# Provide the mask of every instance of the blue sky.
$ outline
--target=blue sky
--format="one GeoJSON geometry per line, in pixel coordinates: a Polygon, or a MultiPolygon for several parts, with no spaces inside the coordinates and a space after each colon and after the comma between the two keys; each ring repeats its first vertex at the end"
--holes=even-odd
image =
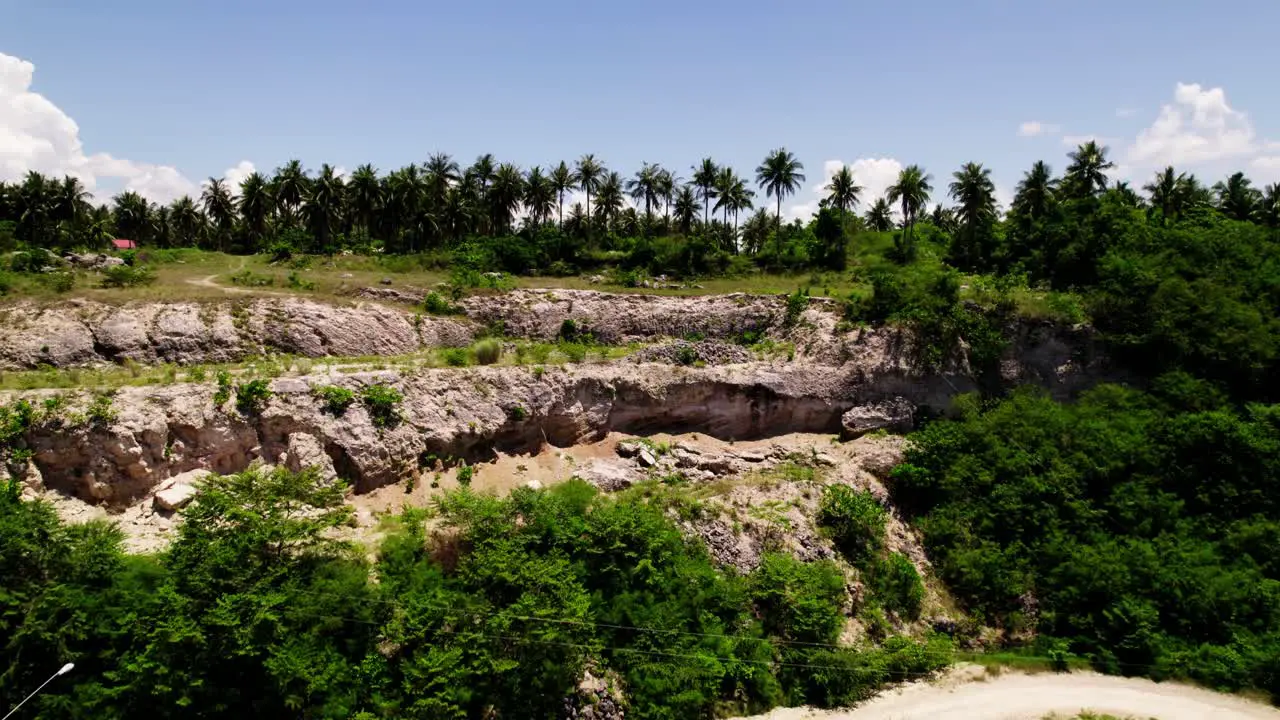
{"type": "MultiPolygon", "coordinates": [[[[820,185],[829,160],[853,163],[873,191],[902,164],[922,163],[941,187],[959,164],[973,159],[990,166],[1006,195],[1033,160],[1064,166],[1068,137],[1093,135],[1106,139],[1123,172],[1144,179],[1150,168],[1173,161],[1209,175],[1239,166],[1262,181],[1280,179],[1280,103],[1269,59],[1280,20],[1280,2],[1241,0],[1226,7],[1187,1],[1060,2],[973,0],[962,2],[869,3],[828,0],[616,3],[599,0],[470,0],[466,2],[239,0],[218,2],[0,0],[0,53],[33,66],[28,86],[8,70],[0,98],[0,178],[24,169],[88,172],[101,194],[129,186],[161,199],[245,162],[266,171],[295,156],[312,168],[325,161],[349,169],[367,161],[386,171],[444,149],[465,162],[484,151],[526,167],[595,152],[611,167],[629,173],[648,160],[683,171],[705,154],[748,174],[770,148],[786,146],[803,159],[811,186],[820,185]],[[35,94],[76,123],[77,139],[41,137],[66,128],[30,111],[35,94]],[[33,152],[20,144],[47,140],[61,150],[33,152]]],[[[802,212],[812,193],[808,187],[793,203],[802,212]]]]}

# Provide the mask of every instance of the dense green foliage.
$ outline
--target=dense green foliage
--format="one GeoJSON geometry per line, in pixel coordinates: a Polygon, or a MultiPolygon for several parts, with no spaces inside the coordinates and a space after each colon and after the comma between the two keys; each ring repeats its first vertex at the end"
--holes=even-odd
{"type": "Polygon", "coordinates": [[[381,428],[385,428],[393,426],[399,422],[401,418],[398,406],[403,400],[403,394],[395,388],[380,383],[364,387],[360,393],[361,400],[375,426],[381,428]]]}
{"type": "Polygon", "coordinates": [[[1029,389],[985,409],[973,397],[963,402],[958,420],[935,422],[913,436],[906,460],[894,473],[894,498],[915,516],[937,570],[953,592],[978,619],[1015,631],[1032,630],[1069,643],[1069,648],[1111,672],[1189,677],[1220,688],[1256,687],[1280,696],[1280,439],[1280,405],[1226,406],[1208,385],[1183,377],[1161,378],[1150,395],[1114,386],[1099,386],[1073,404],[1059,404],[1029,389]]]}
{"type": "Polygon", "coordinates": [[[576,480],[547,491],[518,490],[505,500],[462,491],[441,497],[433,513],[412,510],[397,520],[373,560],[332,533],[351,520],[342,485],[321,483],[314,473],[250,471],[206,481],[170,549],[156,556],[126,556],[119,531],[104,523],[63,526],[46,503],[20,501],[16,482],[0,492],[0,638],[0,705],[13,704],[63,662],[75,661],[76,670],[47,688],[20,717],[72,717],[554,718],[586,669],[620,682],[630,702],[629,717],[685,719],[788,703],[844,704],[865,697],[886,682],[921,675],[948,663],[949,644],[891,639],[879,648],[859,650],[834,646],[844,622],[844,580],[836,566],[769,554],[749,577],[716,570],[700,543],[688,541],[660,508],[641,495],[603,496],[576,480]]]}

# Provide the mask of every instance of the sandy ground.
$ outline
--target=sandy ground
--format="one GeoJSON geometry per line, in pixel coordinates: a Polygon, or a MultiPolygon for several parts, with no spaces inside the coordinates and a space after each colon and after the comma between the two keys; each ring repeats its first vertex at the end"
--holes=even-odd
{"type": "Polygon", "coordinates": [[[1026,675],[1008,672],[997,677],[984,676],[982,669],[967,665],[948,674],[944,679],[930,683],[915,683],[887,693],[850,711],[820,711],[803,708],[779,709],[751,720],[1038,720],[1051,713],[1070,718],[1084,710],[1131,718],[1166,720],[1280,720],[1280,710],[1249,700],[1184,685],[1087,673],[1026,675]]]}

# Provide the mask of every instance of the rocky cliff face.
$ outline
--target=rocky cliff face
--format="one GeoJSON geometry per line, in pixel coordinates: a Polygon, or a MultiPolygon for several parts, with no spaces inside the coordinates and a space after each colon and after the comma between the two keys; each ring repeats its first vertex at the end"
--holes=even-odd
{"type": "MultiPolygon", "coordinates": [[[[302,298],[266,298],[204,303],[133,303],[118,307],[76,300],[45,307],[23,304],[0,307],[0,370],[45,366],[70,367],[122,362],[186,364],[235,361],[275,353],[312,357],[397,356],[428,348],[467,345],[481,329],[500,323],[508,337],[553,340],[567,319],[606,344],[693,337],[737,342],[747,335],[795,344],[796,357],[815,363],[862,369],[892,363],[905,367],[915,365],[910,334],[895,328],[841,328],[836,303],[816,298],[793,323],[785,322],[785,299],[775,296],[730,295],[685,297],[619,294],[569,290],[519,290],[499,295],[467,298],[461,304],[465,315],[453,317],[426,316],[402,304],[361,301],[335,305],[302,298]]],[[[1014,339],[999,370],[1004,381],[1037,383],[1071,392],[1081,379],[1088,384],[1107,370],[1088,329],[1072,329],[1026,321],[1008,329],[1014,339]]],[[[959,374],[968,374],[963,348],[958,348],[951,363],[959,374]]]]}
{"type": "Polygon", "coordinates": [[[130,360],[141,363],[179,363],[229,362],[276,352],[312,357],[405,354],[427,347],[467,344],[472,339],[473,323],[451,318],[419,317],[402,309],[369,302],[338,306],[293,297],[208,303],[133,303],[118,307],[85,301],[73,301],[43,308],[30,305],[8,306],[0,310],[0,368],[70,367],[130,360]]]}
{"type": "MultiPolygon", "coordinates": [[[[526,291],[466,299],[464,317],[419,316],[403,307],[369,302],[334,305],[290,297],[219,303],[136,304],[120,307],[73,301],[46,308],[10,306],[0,311],[0,366],[68,366],[119,361],[187,363],[234,360],[275,351],[315,357],[404,354],[426,347],[467,344],[478,328],[500,320],[509,336],[554,339],[565,319],[611,343],[694,335],[730,341],[749,331],[796,344],[795,361],[745,362],[734,347],[722,367],[688,368],[670,365],[666,352],[650,352],[620,361],[542,369],[503,367],[303,376],[273,380],[273,396],[261,414],[245,417],[230,407],[214,408],[212,384],[185,384],[121,389],[112,400],[116,419],[103,425],[48,419],[29,430],[22,442],[34,453],[29,477],[51,488],[91,501],[119,507],[145,495],[170,476],[191,470],[238,471],[257,459],[294,466],[320,464],[364,491],[415,475],[439,457],[478,459],[494,452],[570,445],[608,433],[698,432],[725,439],[747,439],[796,432],[840,433],[853,436],[882,425],[901,429],[923,410],[945,411],[953,395],[979,388],[962,346],[943,369],[920,366],[909,333],[891,328],[840,329],[834,305],[816,300],[793,322],[785,324],[783,298],[737,295],[684,298],[560,290],[526,291]],[[403,393],[399,424],[378,429],[358,402],[339,417],[323,412],[313,388],[331,383],[356,390],[373,383],[388,383],[403,393]]],[[[1010,329],[1012,340],[994,382],[1038,384],[1063,397],[1110,376],[1088,332],[1027,323],[1010,329]]],[[[0,404],[17,398],[0,392],[0,404]]]]}
{"type": "MultiPolygon", "coordinates": [[[[886,400],[932,411],[946,410],[953,394],[975,390],[978,382],[961,365],[949,371],[922,371],[880,345],[863,343],[854,358],[839,367],[809,362],[757,362],[702,369],[627,361],[546,368],[504,367],[425,370],[406,375],[390,371],[280,378],[271,382],[272,397],[260,413],[246,417],[227,404],[215,408],[212,383],[122,388],[111,399],[115,419],[107,423],[45,421],[28,430],[23,442],[34,452],[33,464],[47,487],[91,501],[120,506],[144,495],[170,475],[196,469],[227,473],[243,469],[256,459],[297,466],[300,452],[354,483],[358,492],[378,487],[424,471],[434,458],[484,459],[495,450],[521,452],[549,445],[568,446],[618,431],[632,434],[698,432],[725,439],[748,439],[794,432],[838,433],[846,413],[856,407],[880,408],[886,400]],[[358,401],[338,417],[324,411],[314,390],[329,383],[357,390],[376,382],[395,386],[405,397],[396,409],[402,419],[390,427],[378,428],[358,401]]],[[[1039,378],[1061,393],[1093,379],[1089,373],[1060,363],[1059,353],[1048,352],[1048,361],[1009,364],[1010,379],[1039,378]]],[[[24,393],[38,404],[50,391],[24,393]]],[[[89,398],[83,392],[67,414],[89,398]]]]}

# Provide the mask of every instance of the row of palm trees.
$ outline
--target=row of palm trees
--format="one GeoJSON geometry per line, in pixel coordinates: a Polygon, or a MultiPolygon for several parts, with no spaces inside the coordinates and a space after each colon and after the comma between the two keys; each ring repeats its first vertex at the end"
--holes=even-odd
{"type": "MultiPolygon", "coordinates": [[[[18,238],[44,247],[69,244],[100,245],[113,235],[161,245],[203,245],[218,249],[261,250],[271,238],[299,231],[319,248],[332,248],[338,236],[380,238],[391,251],[416,251],[472,235],[498,235],[512,232],[518,219],[536,226],[553,225],[586,240],[610,231],[620,234],[693,232],[699,227],[720,228],[728,250],[739,250],[739,214],[756,209],[757,192],[733,169],[706,157],[692,168],[687,181],[660,165],[647,163],[626,179],[591,154],[548,168],[522,169],[484,154],[464,168],[448,154],[436,153],[421,165],[412,164],[383,175],[365,164],[344,178],[328,163],[313,177],[294,159],[268,176],[254,171],[233,189],[223,179],[209,178],[198,198],[183,197],[164,207],[152,204],[133,191],[116,195],[110,207],[94,205],[78,178],[54,179],[32,172],[19,184],[0,184],[0,221],[13,221],[18,238]],[[583,194],[583,203],[572,202],[566,218],[565,199],[576,191],[583,194]]],[[[1166,168],[1146,186],[1150,211],[1171,222],[1195,207],[1215,207],[1231,218],[1273,224],[1280,207],[1280,185],[1258,190],[1239,172],[1209,189],[1191,175],[1166,168]]],[[[1052,198],[1087,198],[1108,190],[1108,150],[1091,141],[1076,148],[1063,177],[1055,180],[1047,164],[1038,161],[1022,179],[1010,211],[1034,219],[1048,213],[1052,198]]],[[[990,169],[969,162],[953,174],[947,194],[954,204],[950,209],[936,205],[930,220],[949,231],[970,235],[989,231],[1000,216],[990,169]]],[[[859,220],[869,229],[885,231],[899,224],[909,239],[933,196],[932,177],[917,164],[906,167],[859,220]]],[[[770,219],[776,236],[780,233],[782,202],[796,193],[805,181],[804,165],[784,147],[770,152],[755,170],[755,186],[774,202],[772,217],[761,206],[740,234],[748,251],[759,250],[770,219]]],[[[840,167],[825,186],[821,205],[849,218],[861,206],[863,191],[849,165],[840,167]]],[[[1124,182],[1109,189],[1137,205],[1143,202],[1124,182]]]]}

